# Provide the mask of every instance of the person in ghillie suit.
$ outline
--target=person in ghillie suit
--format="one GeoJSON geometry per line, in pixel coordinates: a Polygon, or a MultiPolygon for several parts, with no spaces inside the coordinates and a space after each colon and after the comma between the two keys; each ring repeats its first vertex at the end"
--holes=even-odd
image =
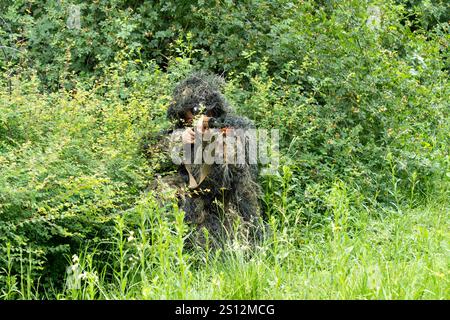
{"type": "MultiPolygon", "coordinates": [[[[185,213],[185,221],[194,228],[189,239],[190,244],[204,245],[208,238],[209,245],[220,246],[225,239],[236,238],[252,243],[261,238],[261,211],[259,202],[260,188],[257,182],[258,172],[257,164],[250,164],[247,157],[244,162],[234,163],[229,162],[206,164],[197,164],[193,161],[182,160],[180,164],[174,164],[169,153],[173,151],[173,133],[178,132],[184,148],[191,149],[191,160],[201,151],[203,144],[196,151],[194,142],[199,132],[203,133],[211,131],[220,132],[224,136],[236,129],[251,129],[255,127],[250,120],[235,114],[220,91],[224,83],[221,77],[201,72],[196,72],[177,85],[173,93],[173,99],[167,111],[167,117],[172,123],[171,129],[148,138],[144,149],[148,158],[153,162],[158,161],[158,174],[151,187],[159,197],[170,189],[175,190],[179,206],[185,213]]],[[[248,154],[248,140],[240,144],[248,154]]]]}

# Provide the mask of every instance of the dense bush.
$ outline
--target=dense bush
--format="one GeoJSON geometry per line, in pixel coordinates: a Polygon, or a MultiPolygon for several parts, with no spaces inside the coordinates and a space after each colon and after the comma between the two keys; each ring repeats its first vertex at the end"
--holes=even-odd
{"type": "MultiPolygon", "coordinates": [[[[171,56],[187,49],[195,64],[219,73],[239,72],[248,65],[248,57],[259,62],[268,57],[271,74],[277,74],[283,70],[284,64],[292,60],[300,62],[311,51],[314,40],[324,40],[332,36],[340,36],[342,40],[351,38],[356,49],[364,50],[366,42],[361,30],[367,20],[381,24],[380,33],[387,43],[387,49],[401,49],[405,43],[406,31],[413,30],[419,33],[440,34],[443,42],[448,41],[444,34],[448,30],[449,4],[442,0],[424,1],[391,1],[372,4],[362,0],[342,1],[305,1],[293,2],[285,0],[271,1],[250,0],[242,1],[141,1],[119,0],[108,1],[100,0],[87,3],[83,1],[65,1],[33,2],[20,0],[12,2],[7,1],[0,4],[3,13],[1,23],[2,37],[3,53],[2,61],[6,60],[21,61],[37,70],[45,88],[54,89],[62,85],[68,86],[80,76],[86,77],[99,73],[112,62],[121,51],[126,50],[129,59],[154,60],[165,69],[171,56]],[[80,13],[80,29],[73,28],[69,18],[74,14],[73,5],[77,5],[80,13]],[[380,17],[367,19],[374,14],[380,17]],[[346,33],[339,33],[343,28],[346,33]]],[[[329,43],[329,54],[337,48],[329,43]]]]}
{"type": "Polygon", "coordinates": [[[300,213],[301,219],[320,223],[329,218],[329,191],[339,179],[351,188],[351,206],[414,206],[425,201],[438,192],[449,193],[449,142],[448,26],[449,8],[445,1],[388,1],[369,3],[361,0],[337,1],[106,1],[24,1],[0,2],[1,79],[0,102],[0,286],[7,280],[3,275],[31,273],[33,277],[61,275],[66,263],[63,254],[70,253],[87,240],[99,242],[112,236],[117,218],[140,203],[154,164],[147,165],[139,153],[139,140],[150,131],[159,131],[165,124],[165,112],[174,84],[193,69],[207,69],[224,75],[227,81],[226,96],[239,112],[252,118],[259,127],[280,129],[282,161],[279,174],[260,177],[266,193],[263,198],[268,216],[291,225],[298,222],[289,215],[300,213]],[[67,20],[72,4],[80,4],[82,29],[67,28],[67,20]]]}
{"type": "Polygon", "coordinates": [[[126,104],[119,96],[125,92],[118,90],[121,85],[117,72],[110,74],[109,79],[104,79],[90,92],[79,90],[49,94],[39,94],[37,78],[25,81],[15,78],[11,95],[4,86],[0,93],[0,242],[1,257],[0,268],[4,269],[9,262],[12,273],[33,269],[32,274],[44,270],[46,276],[63,276],[66,263],[65,255],[87,240],[105,239],[110,236],[114,218],[134,205],[136,199],[147,186],[149,169],[139,152],[139,142],[142,135],[150,129],[150,120],[164,113],[163,107],[167,101],[168,83],[167,77],[160,72],[148,73],[139,81],[147,90],[130,90],[126,104]],[[99,97],[97,90],[102,91],[104,86],[110,88],[99,97]],[[41,264],[47,260],[46,268],[41,264]]]}
{"type": "Polygon", "coordinates": [[[262,62],[249,60],[249,66],[234,76],[235,83],[249,83],[244,91],[239,88],[233,93],[236,105],[261,126],[280,129],[287,162],[293,167],[298,185],[295,189],[298,202],[304,204],[319,202],[312,206],[313,212],[321,205],[323,194],[316,191],[326,189],[329,183],[339,178],[358,186],[366,201],[390,204],[397,204],[411,197],[411,191],[421,200],[446,178],[448,170],[448,101],[449,89],[445,62],[439,41],[428,41],[423,34],[413,33],[398,20],[402,7],[386,7],[382,8],[383,18],[376,27],[366,24],[368,17],[364,6],[349,6],[344,11],[338,4],[335,9],[314,10],[314,14],[303,13],[302,19],[288,19],[272,26],[272,36],[277,39],[276,55],[269,56],[262,62]],[[276,58],[280,64],[275,73],[270,72],[276,58]]]}

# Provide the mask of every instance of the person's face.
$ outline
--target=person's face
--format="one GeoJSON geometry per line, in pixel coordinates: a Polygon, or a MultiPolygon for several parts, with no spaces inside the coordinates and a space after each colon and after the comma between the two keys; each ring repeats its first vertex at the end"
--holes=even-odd
{"type": "Polygon", "coordinates": [[[188,110],[185,114],[185,122],[189,125],[191,125],[194,119],[194,115],[191,110],[188,110]]]}
{"type": "MultiPolygon", "coordinates": [[[[195,116],[194,113],[190,110],[188,110],[185,114],[185,121],[187,125],[192,125],[195,116]]],[[[204,119],[208,119],[213,116],[213,112],[210,110],[208,110],[203,116],[204,119]]]]}
{"type": "Polygon", "coordinates": [[[189,110],[185,114],[185,120],[186,126],[194,126],[196,131],[202,133],[204,133],[209,127],[209,123],[210,115],[209,117],[210,112],[206,112],[206,114],[203,114],[199,116],[198,120],[194,124],[195,116],[193,112],[189,110]]]}

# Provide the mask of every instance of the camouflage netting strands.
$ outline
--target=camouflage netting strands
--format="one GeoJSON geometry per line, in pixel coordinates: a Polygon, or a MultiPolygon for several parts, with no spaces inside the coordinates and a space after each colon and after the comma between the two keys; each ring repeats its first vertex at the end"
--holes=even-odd
{"type": "MultiPolygon", "coordinates": [[[[189,174],[184,163],[176,167],[177,173],[169,174],[177,177],[167,178],[167,172],[157,172],[159,180],[170,181],[178,181],[172,185],[170,183],[156,184],[164,188],[170,187],[177,190],[179,205],[185,212],[185,221],[192,226],[193,232],[188,242],[193,245],[205,245],[207,238],[210,246],[221,246],[226,239],[239,239],[253,242],[262,236],[260,204],[259,203],[260,187],[257,182],[258,169],[256,164],[251,164],[247,162],[242,164],[212,164],[205,179],[196,188],[189,188],[189,174]],[[179,180],[184,181],[184,187],[180,187],[179,180]]],[[[201,107],[200,113],[204,114],[208,112],[211,117],[209,122],[210,127],[217,128],[248,129],[255,127],[248,118],[236,116],[221,93],[220,88],[224,84],[223,79],[214,75],[202,73],[195,73],[180,83],[175,89],[173,95],[173,100],[167,112],[167,118],[173,122],[173,130],[166,131],[156,139],[151,139],[152,143],[167,144],[167,135],[175,129],[181,129],[188,128],[188,124],[184,121],[186,112],[201,107]]],[[[145,148],[150,161],[161,161],[161,156],[151,151],[165,149],[156,147],[151,143],[145,148]]],[[[193,164],[189,166],[192,175],[198,176],[202,165],[193,164]]],[[[162,194],[161,190],[155,189],[155,195],[162,194]]],[[[167,151],[164,156],[169,157],[167,151]]],[[[163,165],[159,168],[168,168],[163,165]]]]}

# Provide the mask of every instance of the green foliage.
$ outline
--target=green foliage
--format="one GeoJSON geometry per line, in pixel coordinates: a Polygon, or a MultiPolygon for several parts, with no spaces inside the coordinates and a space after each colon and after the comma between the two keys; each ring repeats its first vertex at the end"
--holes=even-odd
{"type": "MultiPolygon", "coordinates": [[[[402,215],[395,211],[385,211],[381,220],[375,211],[356,209],[351,195],[352,191],[342,183],[336,183],[327,193],[326,200],[328,221],[319,227],[306,224],[301,227],[281,225],[276,219],[271,219],[270,223],[274,232],[261,246],[251,249],[242,243],[230,242],[223,251],[209,252],[196,251],[190,252],[183,251],[183,236],[186,230],[182,220],[182,213],[174,208],[175,215],[167,215],[149,195],[141,198],[129,216],[139,221],[138,229],[127,229],[123,220],[116,220],[115,231],[111,236],[111,249],[108,261],[115,262],[106,268],[102,262],[105,255],[95,248],[81,251],[71,259],[70,272],[62,289],[51,289],[39,298],[77,299],[300,299],[448,299],[450,294],[448,275],[448,218],[449,208],[437,206],[408,209],[402,215]]],[[[30,294],[36,294],[32,287],[30,294]]]]}
{"type": "MultiPolygon", "coordinates": [[[[0,248],[3,257],[8,247],[12,261],[11,270],[18,272],[22,263],[34,262],[33,270],[42,270],[45,261],[45,276],[61,275],[66,262],[62,254],[70,252],[86,240],[96,241],[110,236],[114,218],[133,205],[147,183],[148,168],[139,151],[139,141],[143,134],[149,130],[149,120],[157,117],[166,99],[161,90],[165,91],[164,84],[168,85],[165,75],[157,72],[140,77],[141,81],[149,86],[159,84],[154,91],[134,91],[128,95],[127,104],[120,99],[121,91],[117,89],[121,84],[116,71],[90,92],[80,90],[50,94],[39,94],[37,80],[23,83],[19,78],[14,80],[14,90],[11,95],[4,88],[0,95],[1,128],[0,133],[0,169],[2,173],[0,179],[0,248]],[[105,85],[111,88],[105,94],[99,95],[105,85]]],[[[2,260],[0,267],[4,268],[6,261],[2,260]]]]}
{"type": "Polygon", "coordinates": [[[366,1],[362,0],[302,1],[178,1],[102,0],[90,1],[17,1],[0,1],[0,296],[6,298],[38,298],[55,283],[57,298],[178,298],[193,297],[246,298],[277,297],[437,298],[448,297],[448,282],[438,285],[446,275],[442,244],[448,237],[443,223],[450,195],[449,120],[449,4],[445,1],[366,1]],[[264,192],[262,199],[272,234],[263,247],[252,256],[242,244],[230,243],[231,251],[212,256],[203,252],[183,252],[184,228],[177,206],[157,204],[147,187],[155,163],[146,164],[139,150],[141,138],[150,132],[158,132],[167,125],[165,115],[173,86],[194,69],[204,69],[224,75],[227,81],[226,96],[239,113],[250,117],[258,127],[280,129],[281,165],[277,174],[260,177],[264,192]],[[81,290],[63,287],[68,256],[74,273],[81,271],[81,290]],[[81,28],[70,28],[68,22],[75,4],[79,6],[81,28]],[[355,280],[348,290],[338,291],[345,282],[355,280]],[[310,293],[289,284],[300,281],[310,293]],[[247,276],[243,285],[235,287],[243,272],[247,276]],[[437,205],[422,212],[420,208],[429,203],[437,205]],[[408,283],[418,272],[421,281],[408,283]],[[437,234],[426,233],[429,225],[437,234]],[[430,256],[423,255],[422,248],[429,250],[430,256]],[[318,282],[309,282],[311,273],[318,282]],[[200,293],[189,291],[194,286],[200,293]]]}
{"type": "MultiPolygon", "coordinates": [[[[164,69],[171,57],[188,48],[190,57],[196,64],[219,73],[240,72],[248,65],[248,59],[259,62],[269,58],[271,74],[281,73],[285,64],[293,60],[301,63],[307,53],[314,54],[313,49],[326,45],[326,50],[318,50],[332,56],[321,55],[319,62],[323,58],[339,60],[340,56],[332,53],[355,46],[366,52],[366,34],[362,35],[360,29],[365,25],[370,14],[369,7],[374,5],[380,9],[381,21],[381,33],[395,42],[388,45],[402,46],[402,37],[397,37],[414,24],[414,31],[436,32],[448,30],[449,5],[444,0],[428,1],[403,1],[397,5],[395,1],[369,3],[361,0],[337,1],[307,1],[293,2],[285,0],[271,1],[248,0],[244,1],[158,1],[100,0],[87,3],[83,1],[50,1],[45,3],[22,1],[4,2],[0,36],[5,53],[0,61],[6,65],[5,59],[31,66],[37,70],[45,88],[55,89],[61,86],[71,86],[77,78],[101,74],[102,70],[114,62],[118,54],[126,52],[130,59],[146,61],[153,58],[164,69]],[[80,14],[80,28],[74,28],[70,22],[74,4],[78,6],[80,14]],[[340,37],[342,41],[351,38],[350,44],[337,48],[334,41],[327,42],[323,40],[340,37]]],[[[327,61],[327,68],[333,65],[333,61],[327,61]]],[[[370,62],[363,58],[362,63],[370,62]]],[[[351,64],[351,57],[346,63],[351,64]]]]}

